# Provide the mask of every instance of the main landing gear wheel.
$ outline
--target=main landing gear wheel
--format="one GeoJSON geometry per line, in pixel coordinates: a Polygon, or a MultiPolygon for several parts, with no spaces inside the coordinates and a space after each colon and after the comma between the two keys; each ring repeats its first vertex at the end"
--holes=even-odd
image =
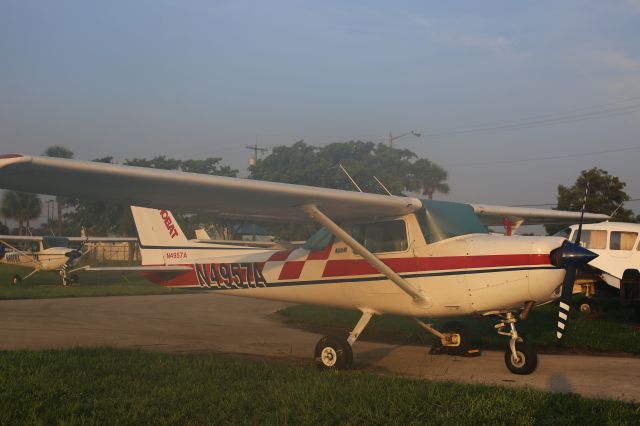
{"type": "Polygon", "coordinates": [[[20,284],[22,281],[22,277],[19,275],[14,275],[12,278],[11,284],[12,283],[14,285],[20,284]]]}
{"type": "Polygon", "coordinates": [[[353,354],[351,346],[345,338],[334,336],[325,336],[320,339],[316,346],[314,354],[315,365],[321,370],[343,370],[348,369],[351,367],[353,360],[353,354]]]}
{"type": "Polygon", "coordinates": [[[512,352],[512,351],[509,345],[505,352],[505,362],[508,369],[514,374],[525,375],[532,373],[536,369],[538,361],[536,352],[531,344],[525,340],[520,340],[515,342],[516,357],[512,352]]]}
{"type": "Polygon", "coordinates": [[[72,274],[69,280],[71,284],[75,284],[79,283],[79,276],[76,274],[72,274]]]}

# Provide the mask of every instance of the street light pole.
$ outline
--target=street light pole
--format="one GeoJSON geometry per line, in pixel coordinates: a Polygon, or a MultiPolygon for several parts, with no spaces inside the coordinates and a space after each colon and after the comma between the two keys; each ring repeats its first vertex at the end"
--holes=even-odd
{"type": "Polygon", "coordinates": [[[397,136],[393,136],[392,133],[389,133],[389,146],[393,148],[393,142],[396,140],[408,135],[412,135],[416,137],[420,137],[421,133],[414,130],[412,130],[401,134],[397,136]]]}

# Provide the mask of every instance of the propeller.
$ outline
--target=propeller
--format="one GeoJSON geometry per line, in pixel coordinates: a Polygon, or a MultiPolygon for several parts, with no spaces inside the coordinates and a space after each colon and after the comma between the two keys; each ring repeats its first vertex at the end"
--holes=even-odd
{"type": "Polygon", "coordinates": [[[71,250],[65,253],[65,256],[69,258],[68,259],[66,263],[67,266],[69,266],[75,261],[87,253],[83,253],[82,250],[83,246],[85,245],[87,240],[83,240],[78,248],[74,250],[71,250]]]}
{"type": "Polygon", "coordinates": [[[580,246],[584,215],[589,188],[589,183],[587,183],[583,205],[581,211],[581,216],[576,236],[575,243],[568,241],[564,241],[561,247],[551,252],[551,262],[556,266],[561,267],[566,269],[565,277],[562,284],[559,302],[559,314],[557,326],[557,338],[560,342],[563,337],[570,309],[570,304],[578,268],[585,265],[598,256],[598,255],[580,246]]]}

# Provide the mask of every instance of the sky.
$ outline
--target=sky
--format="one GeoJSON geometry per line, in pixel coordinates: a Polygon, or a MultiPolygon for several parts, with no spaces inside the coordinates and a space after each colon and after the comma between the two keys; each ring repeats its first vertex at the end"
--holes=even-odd
{"type": "MultiPolygon", "coordinates": [[[[626,181],[629,196],[640,199],[640,0],[494,1],[328,1],[80,0],[0,0],[0,152],[40,154],[51,145],[65,145],[81,160],[112,156],[117,160],[162,155],[180,159],[218,157],[247,176],[248,144],[271,148],[301,140],[314,145],[355,140],[386,142],[389,136],[416,130],[423,135],[401,137],[394,144],[442,165],[449,173],[450,194],[435,197],[457,201],[510,205],[554,203],[559,183],[570,187],[582,170],[597,166],[626,181]]],[[[640,214],[640,202],[627,205],[640,214]]]]}

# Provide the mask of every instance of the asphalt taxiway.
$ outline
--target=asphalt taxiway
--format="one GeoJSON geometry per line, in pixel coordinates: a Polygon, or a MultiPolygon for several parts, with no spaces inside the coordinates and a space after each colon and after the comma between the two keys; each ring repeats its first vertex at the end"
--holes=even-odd
{"type": "MultiPolygon", "coordinates": [[[[311,363],[312,353],[320,335],[288,327],[277,320],[273,313],[287,305],[283,303],[218,295],[185,294],[179,295],[77,298],[0,301],[0,350],[37,349],[106,346],[122,348],[136,348],[181,353],[219,353],[248,355],[254,357],[276,357],[311,363]]],[[[447,380],[507,386],[527,386],[548,391],[577,393],[587,397],[608,398],[640,403],[640,357],[579,356],[575,355],[539,355],[539,367],[533,374],[526,376],[513,375],[505,368],[503,351],[485,351],[481,357],[473,358],[428,355],[428,347],[397,345],[359,341],[354,346],[355,368],[365,371],[437,380],[447,380]]]]}

